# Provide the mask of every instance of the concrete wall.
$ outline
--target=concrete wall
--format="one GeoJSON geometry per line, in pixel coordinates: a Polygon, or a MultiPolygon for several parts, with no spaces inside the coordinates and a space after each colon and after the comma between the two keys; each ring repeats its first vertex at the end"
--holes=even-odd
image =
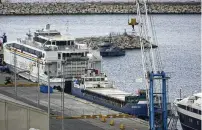
{"type": "Polygon", "coordinates": [[[33,108],[19,104],[4,100],[0,99],[0,130],[29,130],[30,128],[34,128],[42,130],[47,130],[48,128],[48,117],[46,113],[41,111],[41,110],[33,108]]]}
{"type": "MultiPolygon", "coordinates": [[[[109,3],[103,3],[97,2],[95,3],[6,3],[0,4],[0,15],[9,15],[13,14],[18,15],[26,15],[53,14],[119,14],[132,13],[136,13],[136,8],[135,3],[129,3],[125,2],[119,3],[113,3],[107,2],[109,3]]],[[[191,2],[187,3],[150,3],[148,4],[149,10],[148,8],[149,13],[200,13],[201,11],[201,6],[200,2],[191,2]]]]}

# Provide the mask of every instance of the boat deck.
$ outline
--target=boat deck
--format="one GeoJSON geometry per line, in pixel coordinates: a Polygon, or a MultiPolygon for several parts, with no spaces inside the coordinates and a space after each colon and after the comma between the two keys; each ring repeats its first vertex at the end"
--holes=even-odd
{"type": "Polygon", "coordinates": [[[89,88],[91,89],[88,88],[87,90],[94,93],[101,94],[101,95],[113,98],[118,99],[122,101],[125,101],[125,96],[133,95],[130,93],[119,90],[115,88],[89,88]]]}

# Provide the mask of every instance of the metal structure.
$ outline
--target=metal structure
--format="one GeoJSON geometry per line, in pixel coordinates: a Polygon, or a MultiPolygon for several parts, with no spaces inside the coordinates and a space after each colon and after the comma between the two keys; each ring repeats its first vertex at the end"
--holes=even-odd
{"type": "Polygon", "coordinates": [[[48,125],[48,130],[50,130],[50,65],[48,62],[48,121],[49,127],[48,125]]]}
{"type": "Polygon", "coordinates": [[[142,58],[143,74],[147,91],[148,107],[149,118],[150,130],[166,130],[168,129],[167,116],[167,89],[166,80],[167,78],[165,73],[162,69],[162,65],[160,56],[158,48],[154,50],[152,47],[154,43],[156,45],[158,44],[156,39],[154,30],[151,15],[149,18],[147,12],[148,12],[148,8],[146,2],[147,4],[148,0],[136,0],[136,4],[137,10],[139,34],[140,38],[141,52],[142,58]],[[149,48],[144,47],[149,44],[149,48]],[[159,79],[156,81],[154,80],[159,79]]]}
{"type": "Polygon", "coordinates": [[[161,73],[155,74],[152,71],[149,75],[150,77],[150,81],[149,98],[150,100],[149,105],[150,103],[149,112],[149,118],[150,130],[154,130],[158,129],[162,130],[166,130],[168,129],[167,124],[167,106],[166,83],[166,77],[165,72],[162,71],[161,73]],[[154,83],[155,77],[160,77],[158,78],[162,79],[162,93],[154,93],[154,83]],[[162,98],[162,102],[161,106],[156,106],[154,101],[154,95],[156,94],[160,94],[162,98]]]}
{"type": "Polygon", "coordinates": [[[16,79],[16,61],[17,61],[16,57],[17,59],[16,54],[16,50],[15,48],[14,55],[14,77],[15,91],[15,95],[17,99],[17,92],[16,79]]]}

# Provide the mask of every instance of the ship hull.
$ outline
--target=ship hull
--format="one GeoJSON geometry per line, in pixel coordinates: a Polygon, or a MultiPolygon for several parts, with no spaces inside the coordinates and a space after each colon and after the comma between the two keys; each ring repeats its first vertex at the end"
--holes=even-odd
{"type": "Polygon", "coordinates": [[[100,52],[100,55],[103,57],[112,57],[121,56],[125,56],[125,52],[100,52]]]}
{"type": "Polygon", "coordinates": [[[183,130],[201,130],[201,120],[194,118],[190,116],[184,114],[178,111],[179,119],[183,130]]]}
{"type": "Polygon", "coordinates": [[[124,105],[113,103],[112,101],[106,100],[107,99],[103,96],[93,95],[85,94],[84,90],[80,89],[81,88],[72,87],[71,90],[71,94],[77,97],[93,102],[100,105],[104,106],[113,110],[118,111],[124,113],[131,114],[129,115],[134,115],[138,117],[143,119],[147,119],[148,118],[147,115],[147,104],[145,103],[138,104],[138,103],[136,104],[132,103],[128,103],[124,105]]]}
{"type": "MultiPolygon", "coordinates": [[[[29,73],[30,72],[26,72],[22,73],[17,74],[23,78],[36,83],[37,81],[38,83],[38,79],[37,75],[29,73]]],[[[28,71],[17,67],[16,66],[16,70],[15,71],[14,66],[9,64],[7,64],[8,67],[11,72],[15,72],[16,71],[16,73],[24,71],[28,71]]],[[[60,79],[57,81],[52,81],[50,78],[50,86],[52,87],[57,86],[61,86],[61,79],[60,79]]],[[[48,79],[47,79],[44,77],[40,76],[40,82],[41,84],[45,84],[48,85],[48,79]]]]}

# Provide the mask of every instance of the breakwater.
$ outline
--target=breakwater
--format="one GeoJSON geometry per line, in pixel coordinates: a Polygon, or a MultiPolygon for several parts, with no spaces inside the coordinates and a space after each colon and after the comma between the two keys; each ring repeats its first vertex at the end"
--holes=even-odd
{"type": "MultiPolygon", "coordinates": [[[[141,48],[140,41],[140,37],[136,35],[127,34],[125,31],[123,34],[114,33],[110,33],[110,35],[108,36],[91,37],[77,38],[76,39],[76,41],[79,43],[85,44],[90,47],[94,50],[99,49],[99,45],[101,45],[106,42],[109,43],[114,44],[112,45],[123,49],[129,50],[127,49],[139,49],[141,48]]],[[[143,41],[145,48],[149,48],[150,47],[149,42],[144,39],[143,40],[143,41]]],[[[154,48],[158,47],[157,46],[153,44],[152,47],[154,48]]]]}
{"type": "MultiPolygon", "coordinates": [[[[114,3],[110,2],[106,3],[100,2],[94,2],[92,3],[1,3],[0,6],[0,15],[44,15],[65,14],[121,14],[136,13],[136,7],[135,3],[131,2],[114,3]]],[[[201,3],[199,2],[184,2],[186,3],[181,2],[175,3],[177,2],[171,3],[166,2],[168,3],[163,2],[165,3],[148,3],[148,11],[149,13],[158,14],[184,14],[197,13],[201,13],[201,3]]]]}

